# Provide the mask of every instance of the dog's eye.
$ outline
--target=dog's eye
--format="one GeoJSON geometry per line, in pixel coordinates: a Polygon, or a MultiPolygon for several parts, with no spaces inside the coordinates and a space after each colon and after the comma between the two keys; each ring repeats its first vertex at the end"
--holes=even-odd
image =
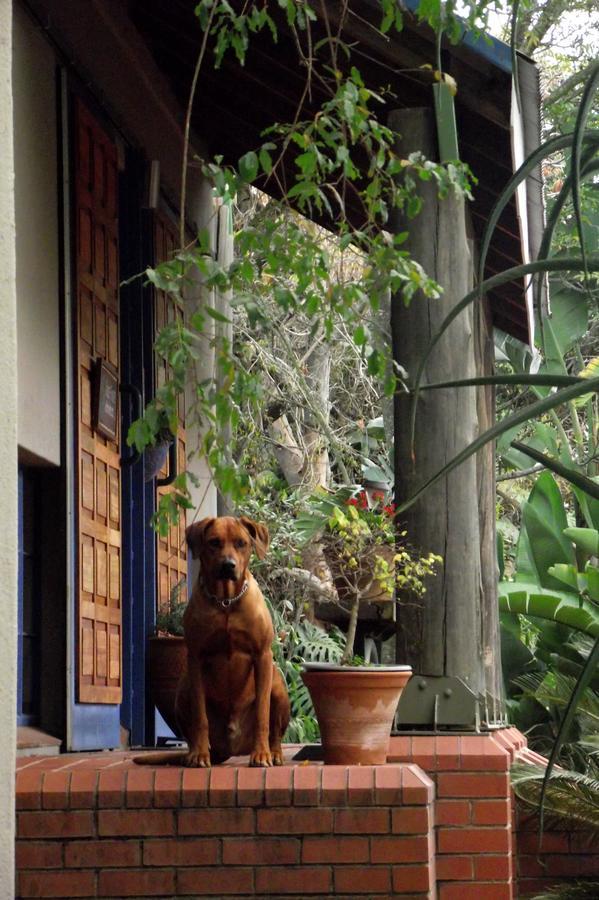
{"type": "Polygon", "coordinates": [[[239,549],[246,547],[246,542],[242,539],[237,539],[235,542],[235,547],[239,549]]]}
{"type": "Polygon", "coordinates": [[[221,544],[221,540],[217,538],[213,538],[208,541],[208,545],[213,548],[219,548],[221,544]]]}

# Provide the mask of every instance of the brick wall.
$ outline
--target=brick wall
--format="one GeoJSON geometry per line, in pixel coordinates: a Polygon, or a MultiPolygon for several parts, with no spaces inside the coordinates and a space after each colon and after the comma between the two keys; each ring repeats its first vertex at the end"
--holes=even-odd
{"type": "Polygon", "coordinates": [[[513,728],[490,734],[476,735],[395,737],[391,739],[390,761],[410,760],[426,772],[436,784],[436,860],[439,900],[510,900],[517,895],[514,880],[512,844],[513,840],[511,792],[509,782],[509,767],[514,756],[525,744],[523,737],[513,728]]]}
{"type": "Polygon", "coordinates": [[[18,892],[20,897],[163,897],[182,896],[231,898],[240,896],[269,897],[362,898],[366,896],[414,898],[436,897],[433,822],[433,783],[418,767],[410,764],[381,767],[326,767],[310,764],[266,770],[228,766],[205,770],[136,768],[125,753],[91,757],[62,757],[30,764],[18,772],[18,892]]]}
{"type": "MultiPolygon", "coordinates": [[[[545,826],[540,847],[539,840],[538,818],[515,804],[514,809],[514,846],[516,874],[521,897],[534,896],[550,886],[577,880],[594,880],[599,882],[599,848],[596,836],[571,828],[545,826]]],[[[547,760],[527,749],[519,753],[519,760],[544,765],[547,760]]]]}

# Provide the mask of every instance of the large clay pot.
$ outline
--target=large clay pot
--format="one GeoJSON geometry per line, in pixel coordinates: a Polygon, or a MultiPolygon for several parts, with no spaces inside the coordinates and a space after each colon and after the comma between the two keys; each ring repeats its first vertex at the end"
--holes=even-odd
{"type": "Polygon", "coordinates": [[[175,714],[175,698],[180,677],[186,666],[187,654],[183,636],[157,636],[149,638],[148,657],[148,674],[151,700],[154,704],[169,727],[177,737],[181,737],[175,714]]]}
{"type": "Polygon", "coordinates": [[[392,723],[401,693],[412,673],[410,666],[369,667],[315,666],[306,665],[302,676],[312,698],[321,733],[325,764],[386,764],[392,723]]]}

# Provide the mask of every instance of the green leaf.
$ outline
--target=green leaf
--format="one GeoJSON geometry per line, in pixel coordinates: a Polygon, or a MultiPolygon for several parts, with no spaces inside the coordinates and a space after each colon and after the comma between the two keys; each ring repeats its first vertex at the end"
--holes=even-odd
{"type": "Polygon", "coordinates": [[[523,443],[514,441],[512,445],[530,458],[542,464],[548,469],[552,471],[580,489],[594,499],[599,499],[599,484],[586,476],[577,470],[558,461],[542,453],[523,443]]]}
{"type": "Polygon", "coordinates": [[[573,542],[575,546],[589,556],[599,557],[599,533],[596,529],[576,527],[567,527],[564,532],[565,536],[573,542]]]}
{"type": "Polygon", "coordinates": [[[599,636],[599,606],[573,592],[544,589],[535,583],[517,582],[500,582],[498,588],[500,612],[518,614],[539,618],[560,624],[584,633],[594,638],[599,636]]]}
{"type": "Polygon", "coordinates": [[[240,176],[244,181],[250,183],[254,181],[257,176],[259,168],[259,162],[257,154],[253,151],[249,151],[239,159],[238,168],[240,176]]]}
{"type": "Polygon", "coordinates": [[[575,557],[571,542],[564,536],[563,532],[568,523],[560,492],[555,480],[549,472],[544,472],[539,476],[527,501],[523,506],[522,519],[527,532],[532,560],[536,570],[538,582],[544,587],[561,589],[561,584],[548,573],[549,568],[557,563],[575,564],[575,557]]]}
{"type": "Polygon", "coordinates": [[[231,324],[232,320],[216,309],[211,307],[206,306],[202,309],[208,316],[217,321],[223,323],[231,324]]]}

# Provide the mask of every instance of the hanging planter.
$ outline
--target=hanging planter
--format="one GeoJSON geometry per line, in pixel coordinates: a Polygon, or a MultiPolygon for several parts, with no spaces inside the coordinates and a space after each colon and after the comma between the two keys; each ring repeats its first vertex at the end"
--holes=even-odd
{"type": "Polygon", "coordinates": [[[144,453],[144,480],[147,482],[158,476],[165,466],[169,453],[170,446],[173,442],[172,438],[165,440],[161,440],[154,445],[147,447],[144,453]]]}

